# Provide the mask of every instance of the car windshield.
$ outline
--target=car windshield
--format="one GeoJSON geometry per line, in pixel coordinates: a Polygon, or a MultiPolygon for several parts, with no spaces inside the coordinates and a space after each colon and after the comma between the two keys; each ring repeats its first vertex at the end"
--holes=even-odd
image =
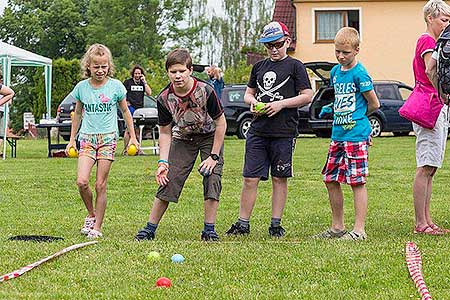
{"type": "Polygon", "coordinates": [[[76,101],[76,99],[69,93],[61,103],[62,104],[68,104],[75,103],[76,101]]]}
{"type": "Polygon", "coordinates": [[[144,96],[144,108],[157,108],[157,106],[155,98],[154,98],[150,96],[144,96]]]}

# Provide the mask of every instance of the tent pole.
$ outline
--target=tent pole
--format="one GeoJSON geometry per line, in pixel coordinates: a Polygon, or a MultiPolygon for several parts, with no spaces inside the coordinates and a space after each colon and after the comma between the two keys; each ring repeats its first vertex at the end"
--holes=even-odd
{"type": "MultiPolygon", "coordinates": [[[[5,58],[2,58],[3,80],[3,84],[7,86],[10,86],[11,66],[11,59],[9,56],[5,58]]],[[[3,160],[7,159],[6,158],[6,146],[7,140],[8,124],[9,104],[6,103],[4,106],[4,114],[3,118],[4,125],[3,148],[3,160]]]]}

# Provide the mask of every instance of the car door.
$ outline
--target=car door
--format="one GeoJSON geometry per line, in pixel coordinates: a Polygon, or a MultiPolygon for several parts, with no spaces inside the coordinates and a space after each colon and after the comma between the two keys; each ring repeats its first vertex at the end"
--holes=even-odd
{"type": "Polygon", "coordinates": [[[394,131],[396,132],[409,130],[410,126],[411,125],[404,121],[406,120],[399,115],[398,111],[404,102],[400,93],[399,88],[399,84],[391,83],[381,84],[375,84],[374,88],[380,102],[380,109],[383,114],[385,118],[384,131],[394,131]]]}

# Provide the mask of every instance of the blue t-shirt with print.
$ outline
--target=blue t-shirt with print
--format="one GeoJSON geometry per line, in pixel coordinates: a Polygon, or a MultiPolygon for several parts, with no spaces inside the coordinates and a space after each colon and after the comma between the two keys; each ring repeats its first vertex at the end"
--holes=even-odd
{"type": "Polygon", "coordinates": [[[88,79],[81,81],[76,85],[71,94],[74,98],[81,102],[83,110],[83,115],[82,124],[80,129],[80,133],[89,134],[93,134],[118,133],[117,118],[117,103],[126,97],[126,89],[120,81],[116,79],[108,78],[107,82],[99,88],[92,87],[88,79]]]}
{"type": "Polygon", "coordinates": [[[367,100],[363,97],[362,93],[369,91],[373,89],[373,84],[371,78],[362,64],[358,63],[349,70],[341,70],[341,65],[337,65],[331,70],[330,77],[335,94],[334,109],[334,118],[332,132],[332,140],[337,141],[345,141],[358,142],[367,140],[371,132],[371,127],[366,114],[368,106],[367,100]]]}

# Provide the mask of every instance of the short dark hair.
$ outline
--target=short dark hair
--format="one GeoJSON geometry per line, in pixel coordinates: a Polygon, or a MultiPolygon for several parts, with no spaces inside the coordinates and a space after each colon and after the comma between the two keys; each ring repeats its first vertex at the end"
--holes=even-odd
{"type": "Polygon", "coordinates": [[[135,65],[131,71],[130,72],[131,77],[134,77],[134,74],[135,70],[139,69],[141,71],[142,75],[146,76],[145,75],[145,72],[143,68],[139,65],[135,65]]]}
{"type": "Polygon", "coordinates": [[[192,59],[190,54],[188,50],[178,48],[173,50],[168,54],[165,65],[166,71],[173,65],[178,64],[186,65],[186,67],[190,69],[192,66],[192,59]]]}

